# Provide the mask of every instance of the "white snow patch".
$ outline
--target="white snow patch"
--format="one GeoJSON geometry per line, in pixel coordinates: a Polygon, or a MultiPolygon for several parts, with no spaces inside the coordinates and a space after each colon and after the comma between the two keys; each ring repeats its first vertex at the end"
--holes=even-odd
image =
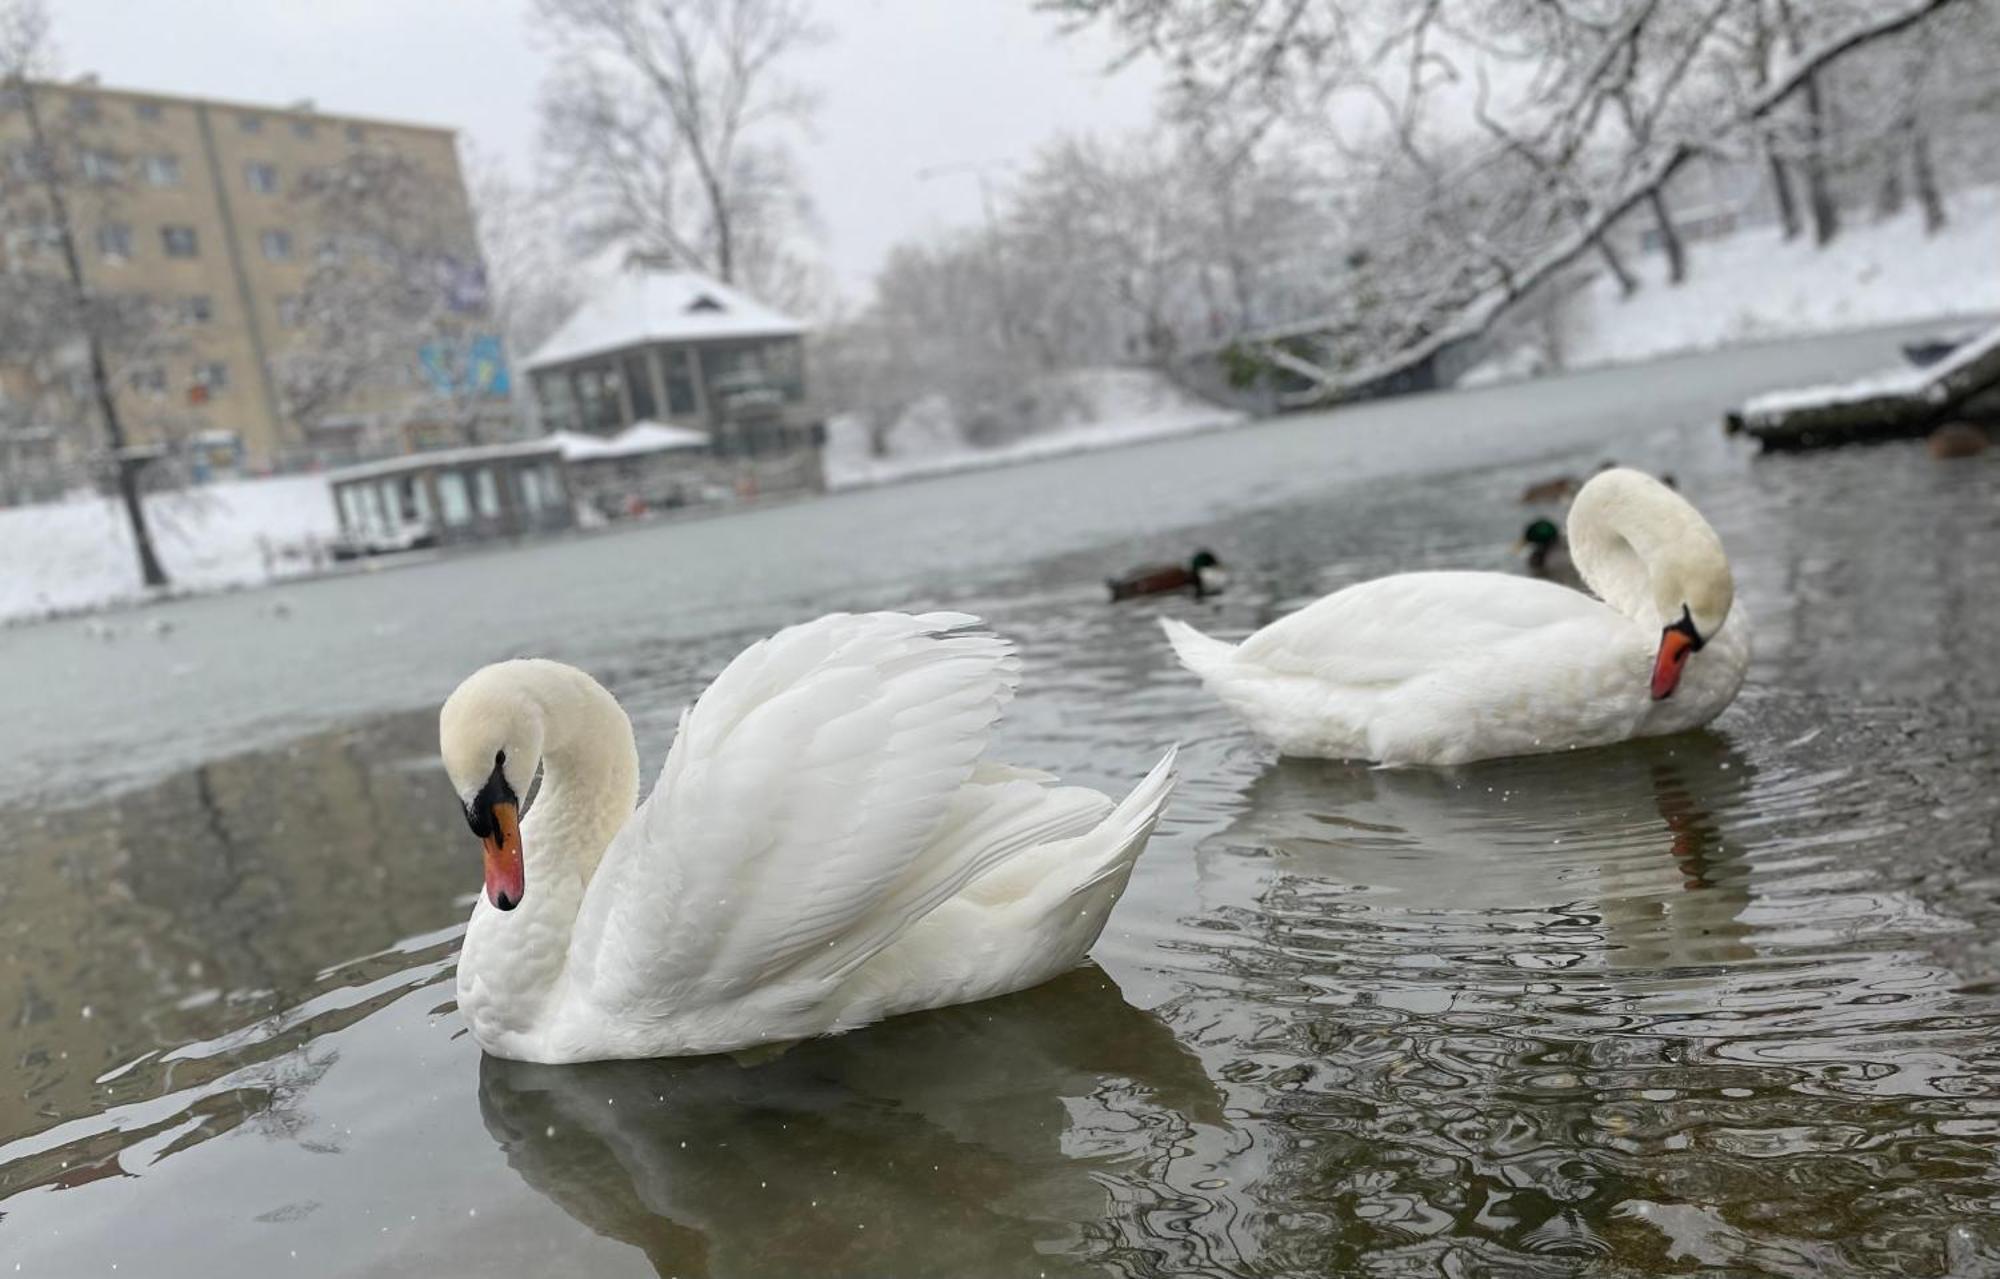
{"type": "Polygon", "coordinates": [[[707,433],[691,428],[641,421],[610,437],[602,437],[574,431],[551,432],[544,440],[559,447],[565,460],[570,462],[636,456],[654,452],[685,448],[705,448],[710,442],[707,433]]]}
{"type": "Polygon", "coordinates": [[[1248,421],[1248,413],[1215,405],[1188,392],[1152,369],[1090,368],[1044,378],[1036,386],[1042,401],[1067,405],[1052,421],[1034,424],[1030,432],[1001,445],[982,448],[967,441],[949,403],[941,396],[928,397],[907,409],[888,432],[889,455],[871,456],[866,423],[854,415],[840,415],[829,422],[825,467],[829,488],[856,487],[1128,445],[1153,439],[1230,428],[1248,421]]]}
{"type": "Polygon", "coordinates": [[[1984,357],[2000,345],[2000,326],[1961,344],[1946,358],[1927,367],[1892,369],[1848,382],[1782,389],[1752,398],[1744,405],[1743,414],[1751,420],[1788,413],[1799,409],[1852,403],[1883,397],[1897,398],[1923,396],[1939,403],[1947,397],[1940,380],[1954,370],[1984,357]]]}
{"type": "MultiPolygon", "coordinates": [[[[2000,313],[2000,185],[1954,191],[1945,200],[1949,223],[1935,235],[1926,235],[1920,213],[1913,208],[1886,222],[1869,222],[1861,211],[1849,211],[1841,234],[1825,248],[1814,247],[1809,230],[1786,242],[1773,224],[1688,244],[1688,278],[1676,287],[1665,282],[1665,257],[1654,252],[1627,262],[1642,283],[1635,295],[1623,297],[1609,274],[1603,272],[1562,304],[1559,321],[1561,367],[1581,369],[1725,347],[1746,342],[1811,336],[1827,332],[2000,313]]],[[[1492,357],[1472,373],[1492,382],[1535,370],[1510,366],[1518,347],[1492,357]]]]}
{"type": "MultiPolygon", "coordinates": [[[[309,561],[285,552],[334,537],[339,525],[325,479],[317,475],[222,483],[146,497],[145,505],[157,550],[176,592],[256,584],[306,570],[309,561]]],[[[0,622],[140,600],[145,597],[122,504],[115,499],[86,495],[58,502],[0,509],[0,622]]]]}

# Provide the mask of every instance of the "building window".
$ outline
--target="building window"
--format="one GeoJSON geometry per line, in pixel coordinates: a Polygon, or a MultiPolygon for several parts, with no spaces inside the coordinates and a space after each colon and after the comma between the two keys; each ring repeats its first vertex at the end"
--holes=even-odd
{"type": "Polygon", "coordinates": [[[671,417],[693,416],[696,412],[695,386],[691,367],[692,353],[685,350],[669,350],[663,353],[668,410],[671,417]]]}
{"type": "Polygon", "coordinates": [[[258,194],[276,194],[279,188],[277,169],[274,165],[267,162],[253,161],[245,164],[245,183],[249,190],[258,194]]]}
{"type": "Polygon", "coordinates": [[[72,95],[68,102],[68,110],[71,117],[80,122],[95,122],[99,117],[98,103],[95,98],[85,95],[72,95]]]}
{"type": "Polygon", "coordinates": [[[193,370],[193,384],[204,391],[211,396],[228,388],[228,369],[225,363],[218,361],[197,363],[193,370]]]}
{"type": "Polygon", "coordinates": [[[314,122],[307,120],[294,120],[291,124],[291,131],[297,139],[311,141],[316,135],[316,128],[314,122]]]}
{"type": "Polygon", "coordinates": [[[358,124],[347,124],[344,131],[346,141],[352,144],[359,144],[363,142],[365,137],[363,128],[358,124]]]}
{"type": "Polygon", "coordinates": [[[437,487],[442,516],[446,526],[457,527],[466,524],[470,518],[471,512],[463,474],[456,471],[441,471],[437,477],[437,487]]]}
{"type": "Polygon", "coordinates": [[[263,118],[259,115],[248,113],[238,115],[239,126],[242,132],[253,134],[261,132],[263,125],[263,118]]]}
{"type": "Polygon", "coordinates": [[[500,512],[497,482],[492,467],[481,467],[474,472],[475,499],[478,512],[482,518],[490,520],[498,518],[500,512]]]}
{"type": "Polygon", "coordinates": [[[167,388],[167,376],[165,368],[160,365],[145,365],[133,369],[128,376],[128,383],[134,391],[155,395],[163,395],[167,388]]]}
{"type": "Polygon", "coordinates": [[[263,256],[270,261],[289,261],[294,253],[291,232],[281,229],[264,230],[260,235],[260,246],[263,256]]]}
{"type": "Polygon", "coordinates": [[[120,175],[120,164],[117,158],[104,152],[86,149],[81,151],[78,158],[81,174],[88,181],[100,183],[114,182],[120,175]]]}
{"type": "Polygon", "coordinates": [[[168,225],[161,228],[162,239],[164,251],[169,258],[191,259],[198,256],[198,245],[195,228],[189,226],[177,225],[168,225]]]}
{"type": "Polygon", "coordinates": [[[181,179],[181,172],[179,160],[176,156],[167,154],[145,156],[143,167],[145,179],[148,184],[155,187],[170,187],[179,186],[181,179]]]}
{"type": "Polygon", "coordinates": [[[150,121],[160,120],[162,113],[160,104],[149,102],[140,102],[135,105],[135,113],[138,119],[150,121]]]}
{"type": "Polygon", "coordinates": [[[107,223],[99,226],[97,232],[97,242],[100,256],[108,260],[126,260],[133,256],[133,229],[128,223],[107,223]]]}
{"type": "Polygon", "coordinates": [[[652,420],[657,416],[658,410],[653,393],[653,386],[647,359],[642,353],[626,356],[623,362],[625,380],[629,388],[633,414],[636,421],[652,420]]]}
{"type": "Polygon", "coordinates": [[[176,305],[177,317],[182,323],[203,324],[211,322],[213,318],[212,299],[207,295],[188,295],[177,299],[176,305]]]}

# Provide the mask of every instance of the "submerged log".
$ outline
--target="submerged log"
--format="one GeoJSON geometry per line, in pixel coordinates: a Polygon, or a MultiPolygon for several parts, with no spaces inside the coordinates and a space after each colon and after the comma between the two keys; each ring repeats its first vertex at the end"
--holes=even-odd
{"type": "Polygon", "coordinates": [[[1933,366],[1915,370],[1900,370],[1850,383],[1776,392],[1755,398],[1736,411],[1725,415],[1725,430],[1751,435],[1767,451],[1786,451],[1884,439],[1921,438],[1947,419],[2000,421],[2000,326],[1970,340],[1933,366]]]}

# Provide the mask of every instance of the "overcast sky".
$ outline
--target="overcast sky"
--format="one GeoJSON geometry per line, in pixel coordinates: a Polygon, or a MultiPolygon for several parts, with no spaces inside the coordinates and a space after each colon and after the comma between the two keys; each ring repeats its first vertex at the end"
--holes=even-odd
{"type": "MultiPolygon", "coordinates": [[[[1045,140],[1065,131],[1116,133],[1141,127],[1150,116],[1158,77],[1146,66],[1104,77],[1112,46],[1094,33],[1065,38],[1028,0],[817,0],[834,41],[799,61],[797,75],[824,95],[813,136],[801,150],[822,223],[824,255],[846,294],[857,295],[888,247],[900,239],[981,218],[980,174],[998,185],[1045,140]]],[[[500,155],[524,174],[531,160],[545,54],[529,22],[529,3],[470,0],[337,0],[251,4],[233,0],[57,0],[51,5],[64,69],[71,75],[95,71],[107,85],[279,104],[312,97],[322,109],[454,126],[481,152],[500,155]]]]}

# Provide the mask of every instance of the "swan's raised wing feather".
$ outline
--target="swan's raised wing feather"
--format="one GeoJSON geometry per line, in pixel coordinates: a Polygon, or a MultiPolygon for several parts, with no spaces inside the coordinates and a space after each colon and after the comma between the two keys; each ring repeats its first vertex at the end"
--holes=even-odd
{"type": "Polygon", "coordinates": [[[780,632],[736,657],[684,716],[658,784],[608,849],[587,890],[571,939],[571,975],[591,997],[616,1007],[671,1006],[739,995],[792,969],[833,970],[859,936],[879,935],[872,921],[885,901],[902,897],[914,911],[985,869],[973,861],[987,846],[930,839],[948,817],[956,793],[968,781],[1019,675],[1010,647],[966,614],[903,614],[833,615],[780,632]],[[965,854],[965,865],[925,865],[965,854]]]}

